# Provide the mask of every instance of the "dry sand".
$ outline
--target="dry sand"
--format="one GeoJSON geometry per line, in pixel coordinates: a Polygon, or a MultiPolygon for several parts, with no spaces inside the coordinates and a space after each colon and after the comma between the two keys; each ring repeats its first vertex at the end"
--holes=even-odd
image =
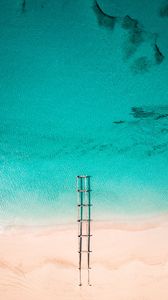
{"type": "Polygon", "coordinates": [[[83,271],[83,287],[78,287],[78,261],[77,224],[62,225],[53,227],[25,228],[9,228],[0,234],[0,300],[7,300],[74,300],[78,299],[97,300],[101,299],[128,300],[168,300],[168,216],[162,216],[162,217],[150,219],[150,221],[144,220],[130,220],[110,222],[93,222],[93,229],[92,248],[93,250],[91,263],[92,267],[91,274],[92,287],[87,286],[86,270],[83,271]]]}

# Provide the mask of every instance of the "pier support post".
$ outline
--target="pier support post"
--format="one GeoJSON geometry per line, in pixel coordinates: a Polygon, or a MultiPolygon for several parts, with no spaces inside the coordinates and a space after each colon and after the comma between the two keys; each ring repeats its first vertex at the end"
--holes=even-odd
{"type": "Polygon", "coordinates": [[[87,261],[88,281],[88,285],[92,285],[90,283],[90,268],[91,270],[90,263],[91,245],[91,205],[92,207],[90,193],[91,192],[90,183],[90,176],[84,175],[80,175],[78,176],[77,177],[77,181],[76,186],[77,184],[78,206],[78,235],[79,247],[78,251],[79,255],[79,286],[82,286],[82,262],[83,254],[86,253],[87,255],[87,261]],[[84,239],[86,239],[85,246],[88,248],[84,249],[83,245],[83,243],[84,239]]]}

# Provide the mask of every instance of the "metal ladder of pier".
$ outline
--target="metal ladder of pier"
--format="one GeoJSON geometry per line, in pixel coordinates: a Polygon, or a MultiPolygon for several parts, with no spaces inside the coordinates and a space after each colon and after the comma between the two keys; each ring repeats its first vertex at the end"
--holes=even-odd
{"type": "Polygon", "coordinates": [[[78,205],[77,203],[78,209],[78,233],[79,251],[78,249],[79,257],[79,286],[82,286],[82,262],[83,254],[87,254],[87,265],[88,281],[88,285],[91,286],[90,279],[90,268],[91,270],[90,263],[91,245],[91,205],[92,207],[90,192],[91,192],[90,185],[90,176],[84,175],[79,175],[81,176],[77,176],[77,184],[76,182],[77,187],[78,205]],[[84,250],[83,244],[87,247],[84,250]],[[85,244],[84,239],[86,239],[85,244]]]}

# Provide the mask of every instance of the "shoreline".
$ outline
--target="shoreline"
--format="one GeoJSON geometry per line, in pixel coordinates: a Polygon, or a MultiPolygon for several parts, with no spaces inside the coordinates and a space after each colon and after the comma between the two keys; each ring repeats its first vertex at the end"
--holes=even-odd
{"type": "MultiPolygon", "coordinates": [[[[94,219],[93,217],[93,222],[92,222],[96,228],[102,227],[102,224],[104,228],[108,228],[109,225],[115,228],[115,229],[119,228],[123,229],[128,226],[142,227],[145,225],[148,227],[155,227],[158,223],[158,225],[162,223],[168,222],[168,212],[163,212],[165,213],[145,214],[115,214],[110,217],[112,218],[100,218],[94,219]]],[[[56,229],[61,228],[63,229],[68,227],[71,228],[75,226],[76,225],[77,227],[77,222],[76,220],[68,219],[65,218],[63,222],[56,218],[51,221],[51,220],[44,219],[32,220],[28,222],[27,223],[27,219],[24,223],[23,220],[18,220],[13,222],[9,221],[6,218],[5,222],[0,223],[0,234],[4,229],[4,231],[12,229],[37,229],[54,228],[56,229]]]]}

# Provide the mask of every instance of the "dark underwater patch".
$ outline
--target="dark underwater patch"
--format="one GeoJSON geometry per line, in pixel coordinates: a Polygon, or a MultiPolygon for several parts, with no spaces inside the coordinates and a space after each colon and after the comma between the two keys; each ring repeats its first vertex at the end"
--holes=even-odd
{"type": "Polygon", "coordinates": [[[116,17],[112,16],[109,15],[104,12],[101,8],[97,1],[94,1],[93,8],[94,11],[96,15],[98,23],[101,26],[103,26],[110,29],[113,29],[115,25],[116,21],[116,17]]]}
{"type": "Polygon", "coordinates": [[[124,17],[122,24],[122,28],[129,30],[129,42],[137,46],[142,43],[144,39],[143,38],[143,33],[144,31],[142,27],[136,19],[134,19],[127,15],[127,16],[124,17]]]}
{"type": "Polygon", "coordinates": [[[137,51],[137,47],[133,45],[127,40],[124,44],[123,49],[124,54],[124,58],[127,60],[133,56],[136,52],[137,51]]]}
{"type": "Polygon", "coordinates": [[[21,12],[24,13],[25,13],[26,9],[26,0],[22,0],[21,5],[21,12]]]}
{"type": "MultiPolygon", "coordinates": [[[[156,116],[156,120],[167,118],[168,118],[168,112],[167,114],[163,114],[158,116],[157,118],[156,116]]],[[[167,128],[167,130],[168,130],[168,129],[167,128]]]]}
{"type": "Polygon", "coordinates": [[[161,17],[163,18],[168,17],[168,3],[166,4],[161,6],[160,10],[159,11],[160,18],[161,17]]]}
{"type": "Polygon", "coordinates": [[[122,124],[126,122],[122,120],[118,120],[120,121],[115,121],[112,123],[117,124],[122,124]]]}
{"type": "Polygon", "coordinates": [[[156,64],[159,64],[163,62],[164,58],[164,56],[160,50],[157,44],[155,44],[154,47],[154,53],[156,64]]]}
{"type": "Polygon", "coordinates": [[[167,149],[168,148],[168,144],[166,143],[162,143],[164,144],[158,144],[153,146],[153,151],[155,151],[161,153],[167,149]]]}
{"type": "Polygon", "coordinates": [[[132,18],[128,15],[124,17],[121,25],[123,29],[127,30],[128,32],[128,38],[125,44],[124,51],[124,57],[127,59],[134,55],[134,54],[137,50],[138,46],[144,41],[144,31],[137,20],[132,18]]]}
{"type": "Polygon", "coordinates": [[[132,18],[128,15],[126,15],[123,19],[122,24],[122,28],[126,29],[127,30],[132,30],[138,26],[138,22],[137,20],[132,18]]]}
{"type": "Polygon", "coordinates": [[[143,36],[144,32],[143,31],[141,28],[137,27],[138,28],[133,28],[135,29],[131,32],[130,32],[129,36],[129,40],[133,45],[138,46],[144,41],[144,37],[143,36]]]}
{"type": "Polygon", "coordinates": [[[149,70],[151,66],[151,61],[149,60],[147,56],[142,56],[135,60],[131,67],[132,72],[135,74],[143,74],[149,71],[149,70]]]}

